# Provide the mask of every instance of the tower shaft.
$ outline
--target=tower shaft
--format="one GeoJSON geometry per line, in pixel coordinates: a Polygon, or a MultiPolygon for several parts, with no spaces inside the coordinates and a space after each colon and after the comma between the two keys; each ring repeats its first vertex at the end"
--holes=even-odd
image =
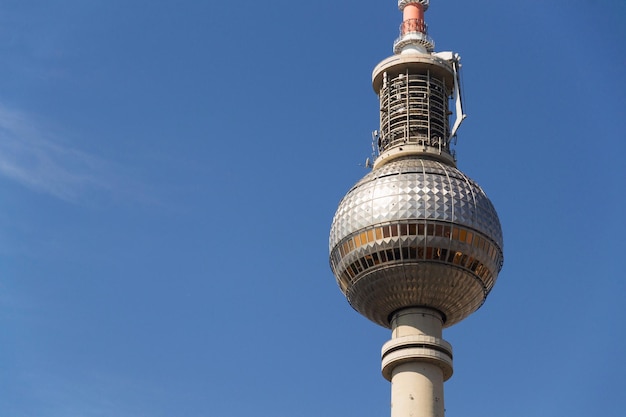
{"type": "Polygon", "coordinates": [[[444,410],[443,386],[445,381],[452,375],[452,349],[449,343],[442,339],[443,318],[439,312],[426,308],[406,308],[394,314],[391,322],[393,338],[382,347],[382,373],[391,383],[391,417],[444,417],[444,410]]]}

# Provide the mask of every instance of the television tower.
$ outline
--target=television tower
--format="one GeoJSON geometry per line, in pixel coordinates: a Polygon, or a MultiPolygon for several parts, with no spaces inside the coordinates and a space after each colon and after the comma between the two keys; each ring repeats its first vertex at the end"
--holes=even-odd
{"type": "Polygon", "coordinates": [[[372,321],[391,330],[391,339],[382,346],[382,374],[391,384],[391,417],[444,417],[443,383],[453,374],[452,346],[442,338],[442,329],[460,322],[481,306],[494,285],[503,263],[503,241],[500,223],[495,209],[480,186],[456,168],[456,157],[450,146],[464,117],[459,80],[460,56],[452,52],[434,52],[434,42],[428,35],[424,15],[430,0],[398,0],[398,7],[403,13],[400,36],[394,43],[394,55],[380,62],[373,71],[373,87],[380,100],[380,128],[373,133],[374,160],[371,171],[351,188],[340,203],[332,223],[329,241],[331,267],[341,290],[354,309],[372,321]],[[451,126],[448,118],[454,114],[455,120],[451,126]]]}

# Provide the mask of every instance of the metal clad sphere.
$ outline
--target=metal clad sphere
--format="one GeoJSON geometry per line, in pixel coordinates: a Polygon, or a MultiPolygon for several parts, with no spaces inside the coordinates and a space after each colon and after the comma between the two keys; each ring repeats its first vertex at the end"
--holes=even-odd
{"type": "Polygon", "coordinates": [[[389,317],[397,310],[408,307],[427,307],[439,310],[446,318],[446,327],[462,320],[481,306],[494,284],[502,265],[502,231],[495,209],[481,188],[454,167],[429,159],[406,158],[390,162],[369,173],[350,190],[340,203],[332,223],[329,242],[331,267],[343,292],[356,310],[378,324],[389,328],[389,317]]]}

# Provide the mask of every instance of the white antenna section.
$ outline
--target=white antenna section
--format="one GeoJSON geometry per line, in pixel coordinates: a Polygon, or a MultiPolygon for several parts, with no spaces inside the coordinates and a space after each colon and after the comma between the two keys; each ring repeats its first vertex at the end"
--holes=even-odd
{"type": "Polygon", "coordinates": [[[372,133],[372,144],[371,142],[372,150],[372,157],[375,158],[379,151],[380,147],[380,134],[378,130],[374,130],[372,133]]]}
{"type": "Polygon", "coordinates": [[[463,113],[462,102],[460,87],[460,57],[458,54],[454,54],[452,61],[453,68],[454,74],[454,91],[455,109],[456,119],[450,134],[449,140],[455,137],[457,131],[463,121],[467,116],[467,115],[463,113]]]}

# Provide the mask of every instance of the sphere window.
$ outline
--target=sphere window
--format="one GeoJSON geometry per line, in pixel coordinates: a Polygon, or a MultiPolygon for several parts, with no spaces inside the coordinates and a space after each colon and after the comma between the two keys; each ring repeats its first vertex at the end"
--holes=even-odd
{"type": "Polygon", "coordinates": [[[381,262],[379,258],[378,253],[373,253],[372,256],[373,261],[375,265],[377,265],[381,263],[381,262]]]}

